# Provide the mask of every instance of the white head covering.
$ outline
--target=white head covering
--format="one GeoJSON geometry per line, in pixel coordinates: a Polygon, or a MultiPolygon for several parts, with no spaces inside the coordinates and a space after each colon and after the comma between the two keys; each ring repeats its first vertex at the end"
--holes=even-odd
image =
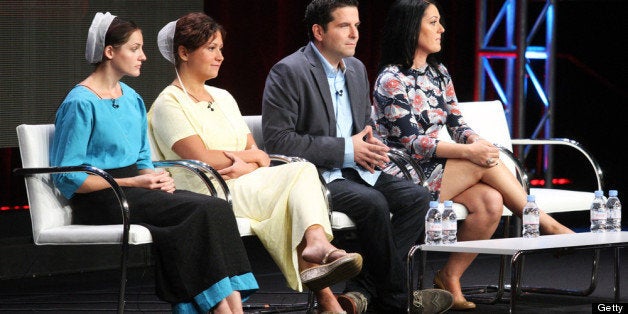
{"type": "Polygon", "coordinates": [[[108,12],[105,13],[97,12],[93,20],[88,32],[85,55],[86,59],[91,65],[102,61],[105,43],[105,35],[111,23],[116,16],[112,15],[108,12]]]}
{"type": "MultiPolygon", "coordinates": [[[[158,33],[157,43],[161,54],[166,59],[174,65],[175,65],[175,72],[180,85],[182,89],[189,99],[193,102],[184,85],[181,79],[176,67],[174,45],[174,39],[176,28],[176,24],[178,20],[170,22],[163,27],[158,33]]],[[[211,109],[212,111],[215,109],[211,109]]]]}
{"type": "Polygon", "coordinates": [[[175,32],[176,28],[176,20],[171,22],[170,22],[163,27],[159,32],[157,41],[159,50],[164,58],[165,58],[173,64],[175,64],[174,39],[175,32]]]}

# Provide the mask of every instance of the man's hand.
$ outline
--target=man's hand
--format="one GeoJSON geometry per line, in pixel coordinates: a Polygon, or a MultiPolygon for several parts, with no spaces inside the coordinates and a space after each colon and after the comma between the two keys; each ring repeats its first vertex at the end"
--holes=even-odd
{"type": "Polygon", "coordinates": [[[389,160],[387,153],[390,149],[373,135],[372,127],[367,125],[361,132],[352,136],[352,138],[354,149],[354,161],[372,173],[375,171],[375,167],[383,167],[389,160]]]}

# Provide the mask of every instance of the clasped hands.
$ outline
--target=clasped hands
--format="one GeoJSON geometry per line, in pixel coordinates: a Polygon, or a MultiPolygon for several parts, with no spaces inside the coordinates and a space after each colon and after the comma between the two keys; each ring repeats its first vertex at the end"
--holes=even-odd
{"type": "Polygon", "coordinates": [[[143,173],[133,178],[136,183],[135,186],[142,187],[150,189],[161,190],[169,193],[173,193],[176,189],[174,179],[170,175],[169,171],[155,171],[153,172],[149,172],[143,173]]]}
{"type": "Polygon", "coordinates": [[[270,165],[270,158],[267,153],[260,149],[255,145],[253,145],[245,151],[256,162],[248,162],[239,156],[231,152],[223,151],[224,155],[232,161],[232,165],[228,167],[218,170],[218,172],[225,180],[234,179],[251,172],[260,167],[266,167],[270,165]]]}
{"type": "Polygon", "coordinates": [[[374,173],[376,167],[382,168],[390,161],[387,154],[387,152],[391,149],[373,135],[373,129],[368,124],[362,131],[352,136],[352,138],[354,149],[354,161],[372,173],[374,173]]]}

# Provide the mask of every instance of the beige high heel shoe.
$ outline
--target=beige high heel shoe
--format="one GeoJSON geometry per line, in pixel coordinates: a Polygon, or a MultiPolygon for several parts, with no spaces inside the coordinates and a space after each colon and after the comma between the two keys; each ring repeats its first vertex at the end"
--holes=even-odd
{"type": "MultiPolygon", "coordinates": [[[[468,301],[463,297],[463,300],[458,301],[454,300],[454,302],[451,308],[451,309],[456,310],[467,310],[474,309],[476,308],[476,304],[474,302],[468,301]]],[[[440,271],[439,269],[434,277],[433,283],[435,288],[437,288],[449,291],[440,277],[440,271]]]]}

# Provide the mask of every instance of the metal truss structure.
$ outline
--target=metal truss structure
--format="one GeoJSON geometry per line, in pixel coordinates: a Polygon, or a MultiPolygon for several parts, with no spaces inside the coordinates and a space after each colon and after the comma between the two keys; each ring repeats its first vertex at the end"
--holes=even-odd
{"type": "MultiPolygon", "coordinates": [[[[474,93],[474,100],[500,99],[504,105],[512,138],[551,138],[553,134],[553,121],[555,66],[555,0],[476,0],[476,18],[477,22],[476,37],[474,93]],[[525,124],[531,122],[538,121],[533,129],[525,124]]],[[[551,185],[553,158],[551,148],[547,148],[538,155],[538,168],[545,173],[546,183],[551,185]]],[[[529,147],[514,152],[522,161],[529,152],[529,147]]]]}

